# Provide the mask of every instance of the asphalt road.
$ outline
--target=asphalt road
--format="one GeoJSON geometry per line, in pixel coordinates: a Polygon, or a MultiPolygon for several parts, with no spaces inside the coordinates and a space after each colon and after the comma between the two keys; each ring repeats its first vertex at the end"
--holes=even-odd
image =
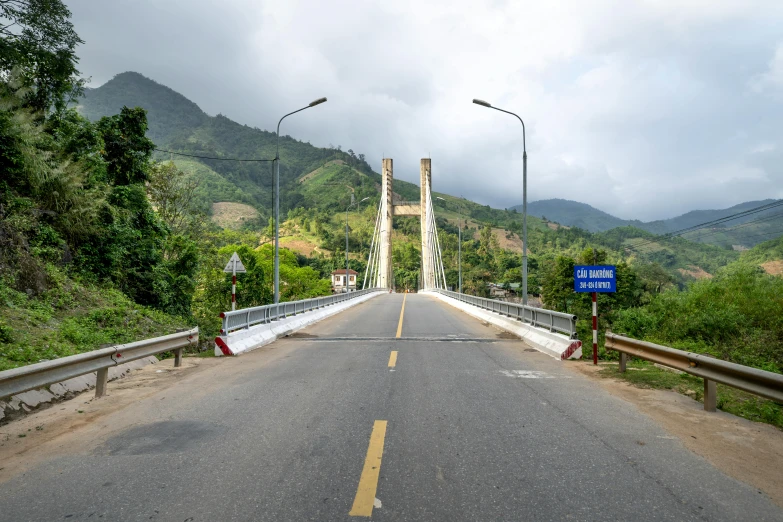
{"type": "Polygon", "coordinates": [[[373,520],[493,521],[498,520],[783,520],[783,512],[756,489],[728,477],[691,452],[630,404],[608,394],[569,368],[428,295],[382,295],[272,345],[272,349],[225,360],[212,371],[199,373],[102,420],[106,431],[85,451],[53,457],[0,486],[0,521],[107,520],[225,521],[357,520],[370,513],[373,520]]]}

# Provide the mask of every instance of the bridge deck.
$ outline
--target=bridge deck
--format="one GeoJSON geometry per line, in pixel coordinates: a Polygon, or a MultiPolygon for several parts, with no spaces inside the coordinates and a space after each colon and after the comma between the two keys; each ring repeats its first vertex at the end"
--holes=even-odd
{"type": "Polygon", "coordinates": [[[220,363],[208,372],[194,373],[175,385],[97,421],[101,427],[85,434],[79,451],[58,452],[28,472],[0,484],[0,521],[102,518],[106,520],[348,520],[350,510],[372,509],[372,520],[781,520],[783,513],[755,488],[731,479],[688,450],[631,405],[608,394],[564,364],[537,352],[428,295],[382,295],[266,348],[220,363]],[[401,329],[399,315],[405,299],[401,329]]]}

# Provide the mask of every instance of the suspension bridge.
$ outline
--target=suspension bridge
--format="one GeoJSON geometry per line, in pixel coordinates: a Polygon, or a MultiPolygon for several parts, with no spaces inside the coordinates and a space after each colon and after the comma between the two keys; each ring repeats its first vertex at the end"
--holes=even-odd
{"type": "Polygon", "coordinates": [[[392,262],[392,238],[393,220],[395,216],[413,216],[421,218],[421,262],[420,290],[446,289],[446,280],[431,193],[431,159],[427,158],[421,159],[420,170],[421,201],[395,201],[393,189],[393,161],[390,157],[382,160],[382,176],[381,197],[379,202],[364,281],[363,288],[372,287],[392,290],[395,286],[392,262]]]}
{"type": "MultiPolygon", "coordinates": [[[[215,354],[242,357],[182,358],[182,349],[199,334],[196,330],[45,362],[0,374],[0,398],[21,409],[72,386],[75,378],[97,371],[96,401],[82,395],[2,427],[0,442],[0,521],[47,520],[371,520],[783,520],[783,497],[776,482],[758,478],[777,476],[783,442],[778,431],[735,418],[711,432],[709,415],[697,401],[666,403],[658,416],[646,414],[657,402],[632,403],[607,390],[563,359],[580,356],[575,316],[448,292],[431,194],[431,159],[422,159],[420,201],[394,201],[392,159],[383,159],[382,188],[362,291],[224,312],[215,354]],[[421,293],[393,293],[392,226],[396,216],[418,216],[421,221],[421,293]],[[118,383],[107,383],[109,370],[171,349],[176,355],[118,383]],[[744,448],[743,463],[752,456],[750,474],[720,450],[728,438],[744,448]],[[675,429],[661,418],[687,417],[687,429],[675,429]],[[697,436],[702,445],[698,454],[688,449],[697,436]],[[770,448],[766,454],[748,448],[770,448]]],[[[722,378],[707,364],[685,362],[684,371],[709,370],[705,380],[722,378]]],[[[743,386],[736,368],[729,368],[734,385],[743,386]]],[[[663,347],[667,362],[678,351],[663,347]]]]}

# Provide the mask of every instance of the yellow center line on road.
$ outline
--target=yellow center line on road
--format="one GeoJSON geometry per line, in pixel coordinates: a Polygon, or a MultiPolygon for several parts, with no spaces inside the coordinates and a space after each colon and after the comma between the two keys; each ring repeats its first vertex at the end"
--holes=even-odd
{"type": "Polygon", "coordinates": [[[403,321],[404,314],[405,302],[407,295],[407,293],[405,293],[403,301],[400,316],[397,330],[396,334],[396,338],[400,338],[401,336],[403,321]]]}
{"type": "Polygon", "coordinates": [[[383,451],[387,422],[386,420],[375,420],[371,435],[364,465],[351,511],[349,513],[350,516],[360,516],[371,517],[374,505],[383,451]]]}
{"type": "Polygon", "coordinates": [[[398,351],[391,351],[389,360],[388,365],[388,367],[393,368],[396,366],[398,351]]]}

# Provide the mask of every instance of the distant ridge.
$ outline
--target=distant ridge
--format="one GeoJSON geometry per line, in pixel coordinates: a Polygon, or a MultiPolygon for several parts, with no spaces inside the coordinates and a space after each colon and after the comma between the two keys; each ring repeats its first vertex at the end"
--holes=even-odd
{"type": "MultiPolygon", "coordinates": [[[[527,207],[530,215],[543,218],[567,226],[578,227],[591,232],[602,232],[621,227],[632,226],[656,234],[664,234],[680,230],[765,205],[777,201],[772,199],[745,202],[725,209],[705,210],[695,210],[669,219],[646,222],[618,218],[584,203],[558,198],[530,202],[527,207]]],[[[727,222],[726,224],[688,234],[687,239],[729,247],[751,246],[769,239],[778,231],[783,235],[783,209],[777,208],[727,222]],[[748,225],[749,221],[763,219],[761,223],[748,225]]],[[[522,206],[518,205],[511,208],[521,211],[522,206]]]]}
{"type": "MultiPolygon", "coordinates": [[[[745,202],[725,209],[707,210],[695,210],[679,216],[667,219],[648,222],[643,222],[639,220],[627,220],[615,217],[588,204],[570,200],[556,198],[552,199],[541,200],[528,203],[528,213],[533,216],[544,217],[548,220],[564,225],[578,227],[593,232],[600,232],[623,226],[633,226],[653,233],[660,234],[671,232],[734,214],[777,201],[772,199],[745,202]]],[[[731,226],[749,221],[758,217],[754,215],[746,218],[741,218],[731,222],[731,226]]],[[[523,205],[518,205],[511,208],[521,211],[523,205]]],[[[762,212],[760,216],[766,215],[762,212]]]]}
{"type": "MultiPolygon", "coordinates": [[[[618,218],[584,203],[563,199],[548,199],[528,203],[528,213],[533,216],[544,217],[549,220],[568,226],[577,227],[593,232],[598,232],[629,225],[638,226],[643,223],[636,220],[632,221],[618,218]]],[[[523,206],[519,205],[511,208],[521,211],[523,206]]]]}

